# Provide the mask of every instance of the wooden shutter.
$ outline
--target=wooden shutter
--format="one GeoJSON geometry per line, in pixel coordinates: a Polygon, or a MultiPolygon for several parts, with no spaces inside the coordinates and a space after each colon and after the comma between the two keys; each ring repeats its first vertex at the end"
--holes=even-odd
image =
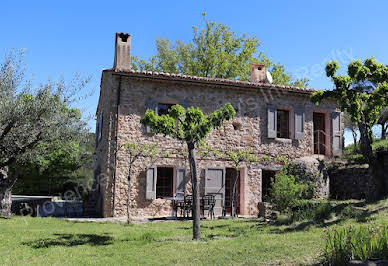
{"type": "Polygon", "coordinates": [[[177,167],[176,170],[176,182],[175,193],[185,193],[186,183],[186,168],[184,167],[177,167]]]}
{"type": "Polygon", "coordinates": [[[214,167],[210,167],[205,169],[205,195],[208,194],[213,194],[215,195],[216,203],[214,209],[215,215],[217,216],[221,216],[223,207],[225,204],[225,168],[214,167]]]}
{"type": "Polygon", "coordinates": [[[156,199],[156,191],[157,173],[157,167],[155,166],[150,166],[146,168],[146,198],[147,200],[151,200],[156,199]]]}
{"type": "Polygon", "coordinates": [[[332,152],[333,156],[341,156],[342,154],[342,143],[341,124],[341,113],[339,112],[333,112],[332,115],[332,152]]]}
{"type": "Polygon", "coordinates": [[[271,138],[276,138],[277,128],[277,115],[276,106],[272,105],[268,105],[268,136],[266,137],[271,138]]]}
{"type": "MultiPolygon", "coordinates": [[[[156,114],[157,114],[157,110],[158,102],[154,99],[150,99],[146,102],[146,106],[147,110],[149,109],[154,111],[155,113],[156,114]]],[[[149,126],[146,126],[146,133],[151,133],[151,130],[149,126]]]]}
{"type": "Polygon", "coordinates": [[[295,112],[295,139],[302,140],[300,139],[304,139],[304,131],[305,117],[305,113],[303,109],[296,109],[295,112]]]}

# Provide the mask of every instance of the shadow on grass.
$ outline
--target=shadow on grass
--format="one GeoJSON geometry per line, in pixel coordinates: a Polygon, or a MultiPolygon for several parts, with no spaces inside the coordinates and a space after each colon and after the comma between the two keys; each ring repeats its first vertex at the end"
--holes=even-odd
{"type": "Polygon", "coordinates": [[[24,242],[23,244],[31,247],[35,249],[48,248],[54,246],[61,246],[70,247],[83,245],[100,246],[108,245],[113,244],[113,237],[107,235],[87,234],[53,234],[58,238],[51,238],[41,239],[34,241],[24,242]]]}

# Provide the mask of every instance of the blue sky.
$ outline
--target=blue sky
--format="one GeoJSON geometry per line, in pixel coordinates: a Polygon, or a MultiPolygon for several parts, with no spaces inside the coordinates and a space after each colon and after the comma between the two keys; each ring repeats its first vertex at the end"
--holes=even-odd
{"type": "MultiPolygon", "coordinates": [[[[95,93],[79,106],[88,114],[94,114],[99,94],[99,83],[102,69],[111,67],[113,63],[114,41],[114,32],[127,32],[132,34],[132,54],[146,59],[155,53],[155,37],[164,37],[189,41],[192,36],[191,26],[201,26],[201,13],[206,11],[208,19],[228,25],[236,32],[256,36],[263,43],[259,49],[264,52],[274,61],[284,64],[287,71],[297,76],[311,78],[310,87],[330,90],[333,86],[323,71],[326,62],[336,58],[344,67],[350,60],[374,56],[381,62],[388,64],[388,14],[388,1],[262,1],[127,1],[22,1],[3,0],[1,4],[0,51],[3,55],[6,49],[15,48],[25,48],[29,71],[33,74],[35,84],[45,82],[50,78],[55,80],[62,76],[67,80],[71,79],[78,70],[85,75],[92,75],[90,87],[95,89],[95,93]]],[[[90,121],[90,126],[94,130],[94,121],[90,121]]],[[[350,141],[348,133],[345,141],[350,141]]]]}

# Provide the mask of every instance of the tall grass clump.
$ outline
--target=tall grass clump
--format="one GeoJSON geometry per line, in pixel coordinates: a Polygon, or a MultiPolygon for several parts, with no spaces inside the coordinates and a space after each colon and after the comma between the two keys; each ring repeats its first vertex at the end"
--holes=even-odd
{"type": "Polygon", "coordinates": [[[351,260],[360,260],[364,261],[372,259],[388,259],[388,226],[363,225],[358,227],[351,226],[330,229],[325,232],[325,244],[322,253],[322,263],[325,265],[344,265],[351,260]]]}

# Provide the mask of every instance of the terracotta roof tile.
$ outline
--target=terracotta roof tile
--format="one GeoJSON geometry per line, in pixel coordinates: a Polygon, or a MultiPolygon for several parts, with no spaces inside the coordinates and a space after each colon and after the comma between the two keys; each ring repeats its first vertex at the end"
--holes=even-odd
{"type": "Polygon", "coordinates": [[[287,86],[282,85],[272,84],[261,82],[254,82],[235,80],[216,78],[203,77],[193,76],[181,74],[167,73],[161,72],[143,71],[135,70],[123,71],[115,69],[105,69],[102,71],[113,71],[117,73],[121,73],[125,75],[132,75],[137,77],[164,78],[174,80],[190,81],[190,80],[212,84],[217,85],[234,85],[242,87],[251,88],[260,88],[277,89],[289,91],[298,92],[305,94],[307,93],[309,94],[317,90],[314,89],[301,87],[287,86]]]}

